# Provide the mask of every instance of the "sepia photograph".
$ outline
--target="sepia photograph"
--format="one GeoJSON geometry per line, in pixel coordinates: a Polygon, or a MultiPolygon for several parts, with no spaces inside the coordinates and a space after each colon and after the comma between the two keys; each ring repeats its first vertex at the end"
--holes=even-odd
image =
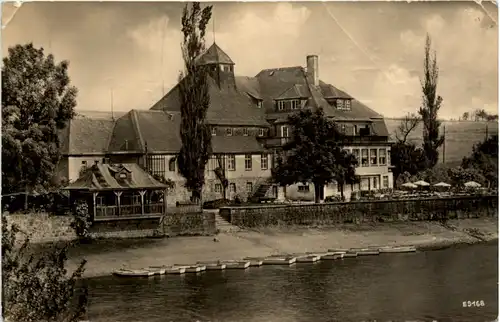
{"type": "Polygon", "coordinates": [[[280,1],[276,2],[14,1],[1,2],[2,193],[1,320],[8,322],[359,322],[366,321],[498,322],[499,295],[498,210],[498,90],[498,5],[497,1],[280,1]]]}

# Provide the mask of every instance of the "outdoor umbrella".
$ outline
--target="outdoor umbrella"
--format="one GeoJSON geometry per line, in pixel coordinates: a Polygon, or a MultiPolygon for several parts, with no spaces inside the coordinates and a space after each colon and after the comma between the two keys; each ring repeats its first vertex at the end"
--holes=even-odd
{"type": "Polygon", "coordinates": [[[473,181],[468,181],[470,182],[467,182],[463,185],[466,187],[474,188],[478,188],[482,186],[478,183],[473,181]]]}
{"type": "Polygon", "coordinates": [[[402,187],[408,188],[412,188],[414,189],[418,187],[418,186],[410,182],[402,184],[402,187]]]}
{"type": "Polygon", "coordinates": [[[418,186],[429,186],[429,183],[428,183],[424,181],[421,180],[414,183],[414,184],[418,186]]]}
{"type": "Polygon", "coordinates": [[[436,187],[451,187],[451,185],[447,183],[443,182],[440,182],[434,185],[436,187]]]}

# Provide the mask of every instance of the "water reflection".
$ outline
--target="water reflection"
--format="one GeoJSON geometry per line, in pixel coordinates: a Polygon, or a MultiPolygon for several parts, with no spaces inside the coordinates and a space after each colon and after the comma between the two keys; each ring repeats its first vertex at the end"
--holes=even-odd
{"type": "Polygon", "coordinates": [[[267,266],[245,270],[230,270],[182,276],[166,276],[147,279],[99,278],[88,280],[91,287],[91,300],[90,317],[92,321],[311,321],[339,321],[433,319],[460,321],[483,321],[496,319],[498,302],[497,285],[498,276],[497,246],[492,244],[414,254],[388,255],[305,264],[296,264],[291,267],[279,267],[267,266]],[[483,308],[462,308],[462,301],[483,299],[488,305],[483,308]]]}

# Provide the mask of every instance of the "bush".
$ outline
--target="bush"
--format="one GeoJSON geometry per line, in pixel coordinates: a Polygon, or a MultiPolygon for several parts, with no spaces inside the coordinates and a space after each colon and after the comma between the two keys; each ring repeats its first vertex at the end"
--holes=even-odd
{"type": "Polygon", "coordinates": [[[228,206],[231,204],[230,200],[226,199],[215,199],[217,200],[208,201],[203,203],[203,209],[218,209],[222,207],[228,206]]]}
{"type": "Polygon", "coordinates": [[[73,213],[74,219],[72,223],[71,222],[71,226],[74,230],[80,241],[88,241],[90,238],[90,230],[91,222],[88,210],[88,206],[86,202],[78,202],[73,213]]]}
{"type": "Polygon", "coordinates": [[[43,254],[35,256],[29,253],[30,238],[26,238],[21,247],[16,241],[16,236],[20,231],[16,225],[9,226],[5,217],[2,217],[2,272],[3,294],[2,298],[3,314],[5,321],[42,322],[76,322],[85,318],[88,297],[86,287],[76,286],[84,271],[85,259],[69,278],[65,267],[67,246],[59,249],[51,249],[43,254]]]}

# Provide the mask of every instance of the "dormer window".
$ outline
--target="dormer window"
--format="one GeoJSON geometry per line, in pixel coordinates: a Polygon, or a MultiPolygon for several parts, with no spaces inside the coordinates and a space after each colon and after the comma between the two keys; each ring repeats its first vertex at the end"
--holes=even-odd
{"type": "Polygon", "coordinates": [[[300,100],[292,100],[291,103],[291,108],[294,110],[299,108],[300,106],[300,100]]]}
{"type": "Polygon", "coordinates": [[[243,134],[244,136],[248,136],[248,128],[243,128],[243,134]]]}
{"type": "Polygon", "coordinates": [[[216,127],[212,127],[211,132],[212,136],[216,136],[217,132],[216,127]]]}
{"type": "Polygon", "coordinates": [[[339,110],[351,110],[351,103],[349,99],[336,99],[335,102],[336,108],[339,110]]]}
{"type": "Polygon", "coordinates": [[[228,136],[232,136],[233,134],[233,129],[231,128],[227,128],[226,131],[226,135],[228,136]]]}
{"type": "Polygon", "coordinates": [[[349,99],[345,101],[345,107],[347,110],[351,110],[351,99],[350,101],[349,99]]]}
{"type": "Polygon", "coordinates": [[[279,111],[281,111],[285,109],[285,102],[283,101],[277,101],[277,106],[279,111]]]}
{"type": "Polygon", "coordinates": [[[262,100],[258,100],[257,103],[257,108],[262,108],[262,100]]]}
{"type": "Polygon", "coordinates": [[[258,133],[259,137],[263,137],[264,135],[264,129],[263,128],[259,128],[259,135],[258,133]]]}
{"type": "Polygon", "coordinates": [[[344,100],[340,99],[337,99],[336,104],[337,105],[337,109],[342,110],[344,109],[344,100]]]}

